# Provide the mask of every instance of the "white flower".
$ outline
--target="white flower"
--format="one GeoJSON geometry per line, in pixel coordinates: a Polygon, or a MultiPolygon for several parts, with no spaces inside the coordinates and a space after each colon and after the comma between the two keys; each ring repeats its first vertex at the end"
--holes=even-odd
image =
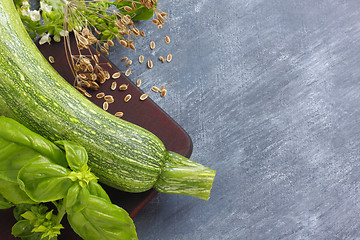
{"type": "Polygon", "coordinates": [[[29,16],[30,13],[28,8],[22,8],[21,10],[21,14],[24,16],[29,16]]]}
{"type": "Polygon", "coordinates": [[[36,10],[32,10],[31,12],[30,10],[30,16],[31,20],[35,22],[35,21],[39,21],[40,19],[40,11],[36,10]]]}
{"type": "Polygon", "coordinates": [[[25,0],[22,2],[22,7],[25,8],[29,8],[30,6],[29,2],[25,0]]]}
{"type": "Polygon", "coordinates": [[[52,8],[52,7],[53,6],[49,5],[43,1],[40,1],[40,10],[45,11],[43,12],[47,13],[51,12],[52,8]]]}
{"type": "Polygon", "coordinates": [[[69,34],[70,33],[66,30],[67,31],[62,30],[59,32],[60,36],[65,37],[63,36],[68,36],[69,34]]]}
{"type": "Polygon", "coordinates": [[[42,36],[39,41],[39,44],[42,45],[47,42],[49,44],[50,44],[51,38],[50,39],[50,34],[48,33],[43,35],[42,36]]]}

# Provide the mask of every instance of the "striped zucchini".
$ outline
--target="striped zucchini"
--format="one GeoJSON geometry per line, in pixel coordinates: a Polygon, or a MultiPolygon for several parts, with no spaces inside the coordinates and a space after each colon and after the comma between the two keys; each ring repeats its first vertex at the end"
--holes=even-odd
{"type": "Polygon", "coordinates": [[[89,164],[93,172],[99,177],[101,182],[124,191],[133,192],[143,192],[153,187],[162,192],[186,194],[208,200],[215,171],[201,165],[172,152],[166,151],[164,145],[155,135],[140,127],[115,117],[99,108],[87,99],[61,77],[52,67],[41,54],[26,32],[16,11],[12,0],[0,0],[0,115],[10,116],[33,131],[53,141],[64,139],[74,141],[84,146],[89,154],[89,164]]]}

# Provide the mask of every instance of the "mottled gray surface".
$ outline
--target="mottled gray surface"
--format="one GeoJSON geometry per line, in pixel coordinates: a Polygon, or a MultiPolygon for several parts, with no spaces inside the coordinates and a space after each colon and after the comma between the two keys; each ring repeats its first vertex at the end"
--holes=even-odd
{"type": "Polygon", "coordinates": [[[134,64],[132,79],[143,78],[142,88],[147,91],[151,86],[175,81],[164,99],[153,93],[149,95],[189,133],[194,143],[192,159],[217,170],[211,198],[208,202],[185,196],[158,194],[141,212],[134,220],[137,227],[139,238],[143,240],[238,239],[360,239],[360,47],[360,0],[249,0],[245,1],[235,0],[159,0],[159,7],[169,13],[169,22],[160,32],[149,22],[139,25],[148,32],[146,39],[138,41],[136,52],[125,52],[119,48],[113,51],[111,59],[124,69],[124,63],[120,62],[119,56],[127,55],[134,59],[141,53],[154,59],[160,55],[164,56],[171,52],[175,57],[170,64],[161,64],[156,60],[154,69],[148,71],[144,65],[134,64]],[[158,43],[155,51],[149,51],[148,44],[151,39],[158,43]],[[163,39],[167,33],[173,42],[167,46],[163,39]]]}

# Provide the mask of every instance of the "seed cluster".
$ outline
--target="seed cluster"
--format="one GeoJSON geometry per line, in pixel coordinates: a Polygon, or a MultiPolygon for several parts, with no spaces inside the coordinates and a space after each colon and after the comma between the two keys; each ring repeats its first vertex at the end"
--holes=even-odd
{"type": "Polygon", "coordinates": [[[163,85],[159,88],[155,86],[154,85],[151,89],[153,92],[160,93],[161,98],[162,97],[165,97],[167,93],[167,88],[166,90],[165,85],[163,85]]]}

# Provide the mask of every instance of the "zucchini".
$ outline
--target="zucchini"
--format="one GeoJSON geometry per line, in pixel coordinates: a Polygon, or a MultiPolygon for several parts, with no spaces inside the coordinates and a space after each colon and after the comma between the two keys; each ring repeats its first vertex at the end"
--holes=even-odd
{"type": "Polygon", "coordinates": [[[58,74],[41,54],[28,35],[17,13],[12,0],[0,0],[0,105],[0,115],[5,115],[13,118],[33,131],[52,141],[63,140],[73,141],[85,147],[89,155],[89,165],[101,182],[118,189],[129,192],[143,192],[153,187],[161,192],[185,194],[208,200],[212,183],[215,175],[215,171],[175,153],[166,151],[163,143],[154,135],[148,131],[138,126],[116,117],[96,106],[69,84],[58,74]]]}

